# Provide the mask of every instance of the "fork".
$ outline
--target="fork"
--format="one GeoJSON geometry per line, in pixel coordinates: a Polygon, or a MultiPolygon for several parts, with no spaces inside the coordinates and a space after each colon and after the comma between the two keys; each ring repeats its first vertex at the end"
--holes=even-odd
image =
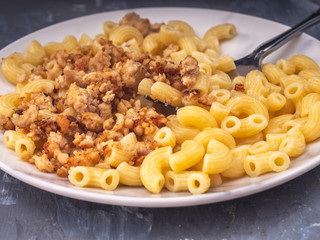
{"type": "MultiPolygon", "coordinates": [[[[320,21],[320,8],[318,10],[302,21],[293,27],[282,33],[264,42],[255,49],[248,55],[235,61],[236,69],[232,70],[238,75],[244,76],[251,71],[256,69],[261,70],[262,60],[268,55],[278,49],[285,44],[298,35],[300,35],[302,31],[312,26],[320,21]]],[[[233,74],[232,71],[227,74],[233,74]]]]}
{"type": "MultiPolygon", "coordinates": [[[[249,54],[246,56],[235,61],[236,68],[228,73],[232,80],[234,77],[239,75],[244,76],[251,71],[256,69],[261,70],[261,65],[264,58],[285,44],[298,35],[302,34],[302,31],[312,26],[320,21],[320,7],[318,10],[302,21],[286,31],[262,43],[249,54]]],[[[158,103],[164,106],[169,109],[177,111],[180,107],[175,107],[167,103],[164,103],[156,99],[154,99],[147,95],[144,95],[144,98],[153,102],[158,103]]]]}

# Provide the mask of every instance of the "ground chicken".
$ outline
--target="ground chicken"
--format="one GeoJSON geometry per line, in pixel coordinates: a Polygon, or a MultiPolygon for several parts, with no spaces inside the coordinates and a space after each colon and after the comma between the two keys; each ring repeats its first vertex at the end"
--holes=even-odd
{"type": "Polygon", "coordinates": [[[74,83],[73,82],[70,86],[70,87],[66,94],[66,99],[65,103],[69,106],[75,109],[77,112],[82,113],[86,111],[88,107],[89,94],[88,93],[86,89],[79,87],[74,83]]]}
{"type": "Polygon", "coordinates": [[[188,87],[189,87],[195,84],[198,76],[200,72],[197,60],[191,56],[186,56],[181,62],[181,80],[183,84],[184,85],[188,87]]]}
{"type": "Polygon", "coordinates": [[[103,127],[103,120],[98,114],[90,112],[86,112],[82,114],[82,118],[81,121],[89,131],[95,132],[99,132],[102,131],[103,127]]]}
{"type": "Polygon", "coordinates": [[[15,125],[19,127],[20,128],[25,128],[31,125],[31,123],[35,122],[38,118],[38,113],[39,109],[38,109],[37,105],[31,105],[28,110],[27,110],[21,115],[16,115],[16,118],[13,119],[15,125]]]}
{"type": "Polygon", "coordinates": [[[120,24],[121,25],[130,25],[136,28],[141,32],[144,37],[148,35],[149,33],[154,32],[159,32],[160,28],[163,23],[159,23],[151,24],[149,20],[144,18],[142,18],[137,14],[133,12],[127,14],[121,19],[120,24]]]}

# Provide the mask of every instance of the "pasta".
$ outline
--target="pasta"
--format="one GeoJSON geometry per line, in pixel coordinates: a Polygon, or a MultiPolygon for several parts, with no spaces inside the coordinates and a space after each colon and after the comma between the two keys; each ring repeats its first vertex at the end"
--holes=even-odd
{"type": "Polygon", "coordinates": [[[262,115],[257,114],[253,114],[245,118],[241,119],[240,119],[234,116],[229,116],[224,119],[221,124],[221,128],[226,131],[230,133],[233,137],[240,138],[249,137],[254,135],[257,134],[265,129],[268,124],[267,119],[262,115]]]}
{"type": "Polygon", "coordinates": [[[295,55],[290,58],[290,61],[294,63],[296,67],[296,71],[300,71],[305,69],[320,70],[319,66],[318,65],[314,60],[307,56],[298,54],[299,55],[295,55]]]}
{"type": "Polygon", "coordinates": [[[263,141],[264,140],[264,136],[263,132],[260,132],[256,134],[248,137],[240,138],[235,138],[236,144],[237,146],[249,144],[253,144],[259,141],[263,141]]]}
{"type": "Polygon", "coordinates": [[[120,140],[121,148],[126,151],[130,153],[134,152],[135,148],[135,145],[138,143],[137,138],[135,134],[135,133],[132,132],[130,133],[125,136],[120,140]]]}
{"type": "Polygon", "coordinates": [[[182,50],[174,52],[171,53],[170,56],[176,65],[177,64],[181,63],[181,61],[187,56],[186,51],[182,49],[182,50]]]}
{"type": "Polygon", "coordinates": [[[210,91],[214,90],[214,86],[218,86],[220,88],[228,88],[231,84],[231,80],[228,74],[225,73],[219,70],[215,70],[212,75],[212,76],[209,77],[209,82],[211,86],[212,84],[211,89],[209,86],[209,91],[210,91]]]}
{"type": "Polygon", "coordinates": [[[220,70],[224,72],[229,72],[235,69],[236,67],[234,61],[234,60],[231,56],[227,55],[225,55],[218,58],[218,64],[217,69],[220,70]]]}
{"type": "Polygon", "coordinates": [[[169,161],[171,169],[175,172],[180,172],[187,169],[196,164],[202,159],[205,153],[205,149],[201,143],[193,140],[187,140],[183,142],[181,146],[181,150],[171,155],[170,154],[169,161]]]}
{"type": "Polygon", "coordinates": [[[110,21],[107,21],[103,23],[103,31],[106,37],[109,37],[110,34],[113,29],[117,26],[118,26],[118,24],[114,22],[110,21]]]}
{"type": "Polygon", "coordinates": [[[28,94],[35,93],[39,92],[50,93],[54,90],[54,82],[51,80],[44,79],[40,79],[31,82],[25,85],[22,89],[20,95],[24,97],[26,97],[28,94]]]}
{"type": "Polygon", "coordinates": [[[93,39],[89,36],[86,34],[82,34],[82,35],[79,40],[79,43],[78,41],[79,46],[83,47],[84,46],[92,46],[93,42],[93,39]]]}
{"type": "Polygon", "coordinates": [[[316,102],[320,101],[320,94],[316,93],[309,93],[309,94],[302,98],[301,103],[301,111],[300,115],[301,117],[305,117],[308,116],[309,112],[309,110],[316,102]]]}
{"type": "Polygon", "coordinates": [[[188,171],[179,173],[176,173],[172,171],[167,171],[165,174],[165,187],[169,190],[173,192],[182,191],[188,190],[188,186],[187,182],[190,175],[191,175],[192,171],[188,171]]]}
{"type": "Polygon", "coordinates": [[[309,110],[309,113],[307,122],[303,125],[300,128],[305,138],[306,143],[307,142],[310,142],[320,137],[320,127],[318,123],[318,119],[320,112],[320,102],[316,102],[309,110]]]}
{"type": "Polygon", "coordinates": [[[204,38],[205,40],[209,38],[211,36],[215,36],[220,40],[228,39],[233,38],[236,34],[236,29],[234,25],[233,24],[225,23],[227,24],[223,24],[215,26],[211,28],[205,33],[204,38]]]}
{"type": "Polygon", "coordinates": [[[207,152],[204,157],[203,162],[203,169],[202,169],[204,173],[213,174],[215,174],[220,173],[226,170],[231,166],[232,162],[232,154],[230,150],[227,146],[220,142],[214,139],[213,139],[208,143],[207,152]]]}
{"type": "Polygon", "coordinates": [[[241,95],[230,99],[226,105],[230,110],[230,112],[239,117],[244,116],[246,116],[254,114],[258,114],[264,116],[266,120],[269,120],[269,115],[267,107],[260,101],[253,97],[252,97],[245,95],[241,95]]]}
{"type": "Polygon", "coordinates": [[[43,58],[44,58],[46,54],[44,49],[43,47],[38,41],[34,40],[29,44],[29,45],[26,50],[23,57],[25,62],[30,63],[35,66],[40,64],[43,62],[43,58]]]}
{"type": "Polygon", "coordinates": [[[248,87],[247,91],[247,95],[258,98],[258,99],[265,98],[268,94],[270,91],[270,86],[268,83],[267,79],[264,77],[257,77],[253,83],[248,87]]]}
{"type": "MultiPolygon", "coordinates": [[[[266,76],[270,83],[275,84],[281,83],[280,82],[280,78],[286,76],[286,74],[276,65],[270,64],[272,63],[268,63],[263,66],[262,71],[266,76]]],[[[282,64],[283,66],[283,63],[282,64]]]]}
{"type": "Polygon", "coordinates": [[[155,141],[159,142],[159,143],[161,147],[168,146],[172,146],[170,147],[174,148],[176,144],[176,138],[171,129],[167,127],[163,127],[155,134],[154,139],[155,141]]]}
{"type": "Polygon", "coordinates": [[[167,171],[165,175],[165,185],[168,190],[174,192],[189,190],[191,193],[196,194],[200,194],[206,192],[209,188],[211,184],[211,180],[208,174],[198,171],[186,171],[178,173],[176,173],[172,171],[167,171]]]}
{"type": "Polygon", "coordinates": [[[269,94],[266,100],[267,100],[268,111],[275,112],[281,109],[285,106],[286,102],[286,100],[285,96],[280,93],[274,92],[270,94],[269,94]]]}
{"type": "Polygon", "coordinates": [[[223,119],[227,117],[230,113],[230,109],[219,102],[217,101],[218,102],[213,102],[210,109],[210,114],[213,115],[213,116],[217,122],[218,126],[220,126],[223,119]]]}
{"type": "Polygon", "coordinates": [[[163,24],[165,25],[162,25],[159,32],[160,36],[160,38],[161,42],[165,45],[169,45],[171,43],[176,43],[180,37],[184,36],[183,35],[180,31],[176,29],[172,26],[167,24],[163,24]]]}
{"type": "Polygon", "coordinates": [[[209,142],[213,139],[214,139],[224,144],[230,149],[231,149],[235,148],[236,144],[234,139],[231,134],[230,134],[222,129],[218,128],[206,128],[194,137],[194,141],[195,140],[202,143],[205,148],[206,149],[207,149],[209,142]]]}
{"type": "Polygon", "coordinates": [[[308,87],[309,85],[310,90],[316,93],[320,93],[320,86],[319,88],[320,84],[319,86],[320,81],[320,77],[318,76],[312,76],[314,77],[309,78],[308,83],[308,87]]]}
{"type": "Polygon", "coordinates": [[[208,49],[207,48],[206,53],[208,53],[208,50],[212,50],[216,53],[219,53],[220,49],[220,45],[218,37],[214,35],[209,35],[211,36],[207,36],[204,40],[207,44],[208,45],[208,49]]]}
{"type": "Polygon", "coordinates": [[[0,97],[0,114],[2,114],[4,116],[11,117],[14,112],[14,110],[13,109],[19,105],[19,100],[20,94],[18,93],[8,93],[10,94],[6,94],[0,97]]]}
{"type": "Polygon", "coordinates": [[[52,60],[46,64],[46,68],[48,72],[49,74],[50,72],[50,78],[54,78],[59,76],[60,74],[61,76],[62,70],[58,64],[56,60],[52,60]]]}
{"type": "Polygon", "coordinates": [[[33,154],[35,149],[35,145],[31,138],[22,133],[17,132],[17,131],[10,130],[5,132],[4,137],[4,142],[5,146],[14,150],[18,156],[22,158],[29,157],[33,154]]]}
{"type": "Polygon", "coordinates": [[[205,192],[209,189],[211,183],[209,182],[211,181],[210,177],[206,174],[202,172],[195,172],[197,173],[192,173],[189,177],[187,182],[189,191],[194,194],[201,194],[205,192]]]}
{"type": "Polygon", "coordinates": [[[177,116],[178,120],[182,125],[190,127],[194,127],[202,130],[203,129],[207,127],[217,127],[217,125],[216,121],[212,115],[206,110],[200,107],[196,106],[189,106],[181,108],[177,111],[177,116]]]}
{"type": "Polygon", "coordinates": [[[185,51],[187,55],[191,55],[193,53],[191,52],[197,51],[197,47],[192,37],[186,36],[185,37],[181,37],[177,42],[177,43],[180,48],[180,49],[185,50],[185,51]]]}
{"type": "Polygon", "coordinates": [[[142,95],[146,95],[150,96],[151,94],[151,87],[152,87],[154,83],[153,82],[150,78],[145,78],[143,79],[142,79],[138,86],[138,94],[142,95]]]}
{"type": "Polygon", "coordinates": [[[22,55],[18,53],[15,53],[2,60],[1,69],[4,75],[11,83],[16,84],[20,82],[21,82],[21,80],[18,79],[22,77],[22,81],[25,79],[25,75],[26,73],[24,69],[20,66],[23,64],[23,57],[22,55]]]}
{"type": "Polygon", "coordinates": [[[189,127],[182,125],[177,118],[177,116],[175,115],[171,115],[167,117],[169,120],[166,125],[169,127],[174,134],[176,138],[176,142],[181,145],[184,141],[188,140],[192,140],[200,131],[200,129],[189,127]]]}
{"type": "MultiPolygon", "coordinates": [[[[191,51],[191,55],[200,63],[204,63],[208,64],[211,68],[211,71],[214,71],[217,67],[219,63],[219,60],[215,57],[209,55],[205,53],[200,52],[195,49],[196,50],[191,51]]],[[[186,52],[186,53],[188,52],[184,49],[186,52]]]]}
{"type": "Polygon", "coordinates": [[[191,36],[195,34],[194,30],[187,22],[179,20],[172,20],[168,22],[168,25],[171,26],[178,31],[185,35],[191,35],[191,36]]]}
{"type": "Polygon", "coordinates": [[[144,160],[141,166],[140,173],[140,177],[143,184],[149,191],[156,194],[161,192],[160,191],[162,190],[165,181],[164,176],[162,172],[165,168],[169,167],[169,158],[172,152],[172,147],[169,146],[165,147],[159,148],[148,155],[144,160]]]}
{"type": "Polygon", "coordinates": [[[288,131],[285,137],[281,142],[279,146],[279,150],[288,154],[288,156],[292,157],[296,157],[302,154],[304,151],[306,145],[305,142],[305,138],[301,131],[300,132],[299,127],[294,127],[288,131]]]}
{"type": "Polygon", "coordinates": [[[294,115],[292,114],[282,114],[284,115],[277,116],[271,119],[270,120],[268,124],[268,125],[265,130],[264,129],[265,134],[272,133],[283,133],[283,125],[287,122],[293,119],[294,115]]]}
{"type": "Polygon", "coordinates": [[[131,26],[125,25],[121,25],[123,26],[118,26],[114,27],[110,33],[109,38],[112,41],[116,44],[120,45],[129,40],[134,39],[138,42],[139,46],[142,45],[143,39],[143,37],[141,33],[135,28],[131,26]]]}
{"type": "Polygon", "coordinates": [[[243,145],[232,149],[231,152],[232,156],[232,160],[229,168],[221,172],[221,175],[228,178],[238,178],[244,175],[245,174],[244,165],[244,161],[247,155],[248,155],[248,151],[249,145],[243,145]]]}
{"type": "Polygon", "coordinates": [[[200,73],[198,76],[194,85],[192,85],[192,89],[197,90],[201,93],[204,94],[202,93],[207,93],[208,91],[208,82],[207,75],[203,74],[205,73],[200,73]]]}
{"type": "Polygon", "coordinates": [[[244,168],[246,172],[249,176],[254,177],[258,176],[264,173],[273,171],[278,172],[286,170],[289,166],[290,162],[290,160],[287,154],[283,152],[277,151],[268,151],[268,152],[255,155],[248,155],[244,161],[244,168]]]}
{"type": "Polygon", "coordinates": [[[213,96],[216,100],[216,102],[218,102],[222,104],[225,104],[229,99],[231,95],[231,94],[228,90],[224,89],[216,89],[218,90],[213,90],[209,95],[209,96],[213,96]]]}
{"type": "Polygon", "coordinates": [[[32,41],[23,53],[13,53],[2,60],[1,69],[6,79],[15,86],[15,91],[0,96],[0,129],[4,131],[4,145],[15,151],[17,156],[44,172],[55,173],[59,176],[68,178],[70,183],[77,187],[92,187],[113,191],[120,185],[135,187],[143,187],[153,194],[159,194],[164,187],[171,192],[187,191],[193,194],[202,194],[223,183],[227,178],[256,177],[269,172],[281,172],[289,168],[291,160],[303,154],[308,143],[320,138],[320,66],[306,55],[296,54],[287,59],[282,58],[275,63],[264,63],[261,71],[254,70],[245,75],[231,79],[228,72],[235,69],[234,58],[226,53],[220,54],[220,42],[233,38],[237,33],[235,25],[228,23],[213,26],[202,36],[196,35],[196,31],[189,23],[179,20],[153,24],[134,13],[129,13],[118,22],[105,21],[100,32],[93,36],[83,33],[79,39],[69,34],[60,42],[49,42],[43,45],[36,40],[32,41]],[[144,95],[176,107],[174,115],[168,110],[162,110],[144,99],[144,95]]]}
{"type": "Polygon", "coordinates": [[[122,184],[129,186],[143,186],[143,184],[140,177],[140,167],[132,166],[127,163],[127,162],[123,162],[119,164],[116,169],[119,175],[119,183],[122,184]]]}
{"type": "Polygon", "coordinates": [[[177,107],[181,107],[182,105],[181,98],[182,100],[182,94],[176,89],[164,83],[160,82],[157,82],[153,84],[150,90],[151,90],[151,96],[163,102],[166,102],[172,105],[177,107]]]}
{"type": "Polygon", "coordinates": [[[267,134],[266,135],[266,142],[268,143],[269,147],[270,150],[274,151],[279,150],[280,145],[282,141],[286,138],[286,134],[284,133],[269,133],[267,134]]]}
{"type": "Polygon", "coordinates": [[[87,187],[85,186],[102,188],[105,190],[111,191],[115,189],[119,183],[119,175],[117,171],[113,169],[105,169],[89,167],[82,167],[78,166],[70,170],[70,173],[68,177],[70,182],[74,185],[80,187],[87,187]]]}
{"type": "Polygon", "coordinates": [[[61,43],[57,42],[51,42],[47,43],[44,47],[46,54],[51,55],[57,51],[60,50],[66,50],[67,52],[71,52],[77,47],[78,43],[76,38],[74,37],[76,36],[68,35],[70,36],[66,36],[61,43]]]}
{"type": "Polygon", "coordinates": [[[285,74],[290,75],[295,73],[296,72],[296,68],[295,64],[291,61],[286,59],[279,59],[278,61],[277,59],[276,65],[278,68],[282,70],[285,74]]]}
{"type": "Polygon", "coordinates": [[[205,40],[202,39],[195,35],[192,36],[194,42],[196,46],[198,51],[203,52],[205,52],[207,49],[209,45],[208,44],[205,40]]]}
{"type": "Polygon", "coordinates": [[[167,189],[173,192],[189,190],[191,193],[196,194],[200,194],[205,192],[209,189],[210,185],[210,179],[208,175],[203,173],[204,172],[191,171],[187,171],[179,173],[176,173],[172,171],[167,171],[165,175],[165,185],[167,189]]]}
{"type": "Polygon", "coordinates": [[[115,167],[116,167],[123,162],[128,162],[131,160],[132,156],[133,155],[129,152],[119,148],[115,147],[112,148],[112,149],[106,157],[106,161],[110,166],[115,167]]]}
{"type": "Polygon", "coordinates": [[[154,34],[149,34],[148,36],[144,38],[142,45],[142,47],[144,51],[149,53],[152,55],[154,55],[160,52],[164,47],[164,46],[161,41],[159,33],[152,33],[154,34]]]}

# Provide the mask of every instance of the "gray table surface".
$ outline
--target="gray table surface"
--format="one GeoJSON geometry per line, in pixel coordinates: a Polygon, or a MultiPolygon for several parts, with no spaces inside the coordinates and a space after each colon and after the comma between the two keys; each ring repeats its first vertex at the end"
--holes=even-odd
{"type": "MultiPolygon", "coordinates": [[[[269,190],[246,197],[229,201],[199,206],[176,208],[136,208],[105,205],[76,200],[43,191],[19,181],[0,170],[0,239],[78,239],[205,239],[320,239],[320,166],[291,181],[269,190]]],[[[120,9],[144,7],[171,6],[196,7],[224,10],[248,14],[268,19],[292,26],[318,8],[320,4],[320,0],[300,0],[272,1],[252,0],[248,1],[240,0],[204,1],[174,0],[138,0],[132,1],[114,0],[110,1],[100,0],[91,1],[79,0],[32,1],[18,0],[1,1],[0,16],[0,49],[19,38],[36,30],[64,20],[95,13],[120,9]]],[[[311,28],[306,32],[320,40],[320,25],[311,28]]]]}

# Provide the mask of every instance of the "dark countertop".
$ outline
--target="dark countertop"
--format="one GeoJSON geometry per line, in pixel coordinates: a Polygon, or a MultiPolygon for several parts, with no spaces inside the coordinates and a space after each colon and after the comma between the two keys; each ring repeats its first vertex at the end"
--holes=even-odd
{"type": "MultiPolygon", "coordinates": [[[[0,239],[28,239],[32,240],[45,239],[183,239],[223,239],[228,240],[235,239],[239,240],[258,239],[319,239],[320,227],[320,166],[293,180],[272,189],[260,193],[234,200],[200,206],[176,208],[139,208],[105,205],[76,200],[57,195],[35,188],[17,180],[0,170],[0,239]]],[[[129,8],[167,6],[197,7],[238,12],[265,18],[292,26],[318,8],[320,4],[320,0],[300,0],[270,1],[256,0],[244,1],[236,0],[210,1],[200,0],[196,1],[182,0],[175,1],[161,0],[110,1],[98,0],[93,1],[77,0],[34,1],[12,0],[6,2],[0,9],[0,49],[19,38],[34,31],[52,24],[76,17],[101,12],[129,8]]],[[[320,40],[320,24],[309,29],[307,33],[320,40]]]]}

